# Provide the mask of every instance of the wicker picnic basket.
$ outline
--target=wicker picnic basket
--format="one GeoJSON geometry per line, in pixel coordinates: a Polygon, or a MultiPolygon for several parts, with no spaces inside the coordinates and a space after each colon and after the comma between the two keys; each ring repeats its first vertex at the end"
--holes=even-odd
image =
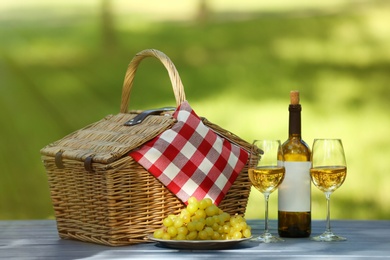
{"type": "MultiPolygon", "coordinates": [[[[129,127],[124,124],[144,112],[139,110],[128,111],[129,100],[135,74],[140,63],[145,57],[155,57],[164,65],[168,72],[172,85],[177,107],[185,98],[184,88],[175,66],[165,54],[157,50],[149,49],[137,54],[130,63],[127,70],[122,91],[122,100],[119,114],[107,116],[101,120],[72,133],[57,141],[41,149],[42,159],[47,172],[53,206],[55,214],[59,236],[65,239],[75,239],[83,241],[113,246],[128,245],[146,242],[145,237],[161,226],[163,218],[170,214],[177,214],[185,205],[158,180],[128,155],[130,151],[140,146],[171,127],[175,122],[171,112],[152,113],[144,119],[142,123],[129,127]]],[[[231,214],[244,215],[251,187],[247,174],[247,163],[219,206],[223,210],[231,214]]],[[[232,133],[202,118],[203,123],[224,138],[248,151],[251,145],[232,133]]]]}

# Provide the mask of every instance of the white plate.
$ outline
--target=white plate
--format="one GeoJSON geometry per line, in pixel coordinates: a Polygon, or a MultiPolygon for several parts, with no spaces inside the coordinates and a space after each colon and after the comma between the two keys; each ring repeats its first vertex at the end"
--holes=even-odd
{"type": "Polygon", "coordinates": [[[178,249],[198,249],[202,250],[211,249],[225,249],[230,248],[235,245],[241,242],[251,239],[251,238],[252,237],[233,240],[167,240],[154,238],[153,235],[149,235],[148,238],[153,241],[158,242],[162,245],[166,247],[178,249]]]}

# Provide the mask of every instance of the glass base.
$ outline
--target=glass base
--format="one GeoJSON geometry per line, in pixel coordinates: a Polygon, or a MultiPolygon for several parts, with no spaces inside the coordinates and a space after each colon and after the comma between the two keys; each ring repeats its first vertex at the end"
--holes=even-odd
{"type": "Polygon", "coordinates": [[[336,235],[329,231],[325,231],[324,233],[318,236],[312,237],[311,236],[311,240],[322,242],[342,241],[348,240],[346,238],[339,236],[336,235]]]}
{"type": "Polygon", "coordinates": [[[251,241],[263,243],[270,243],[283,242],[284,240],[278,237],[274,236],[270,233],[268,233],[266,232],[259,236],[251,239],[251,241]]]}

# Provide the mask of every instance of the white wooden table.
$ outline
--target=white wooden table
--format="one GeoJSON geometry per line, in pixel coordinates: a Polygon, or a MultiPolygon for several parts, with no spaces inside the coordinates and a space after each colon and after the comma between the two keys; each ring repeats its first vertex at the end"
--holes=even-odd
{"type": "MultiPolygon", "coordinates": [[[[16,259],[20,260],[27,259],[241,259],[292,259],[313,259],[329,258],[336,259],[363,259],[390,258],[390,221],[332,221],[332,229],[337,234],[347,237],[348,241],[340,242],[314,242],[307,238],[293,239],[285,239],[283,243],[269,244],[262,244],[246,241],[239,244],[230,249],[218,250],[184,250],[165,248],[157,243],[146,243],[135,245],[119,247],[111,247],[78,241],[60,239],[57,233],[55,220],[32,220],[30,221],[0,221],[0,259],[16,259]]],[[[321,234],[325,227],[325,221],[312,221],[312,235],[321,234]]],[[[263,228],[263,221],[257,220],[247,220],[253,229],[255,235],[260,233],[263,228]]],[[[270,221],[271,232],[276,233],[276,220],[270,221]]]]}

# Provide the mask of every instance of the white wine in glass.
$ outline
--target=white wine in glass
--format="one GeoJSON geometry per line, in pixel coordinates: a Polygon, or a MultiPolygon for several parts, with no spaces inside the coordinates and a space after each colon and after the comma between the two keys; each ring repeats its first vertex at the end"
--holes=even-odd
{"type": "Polygon", "coordinates": [[[310,173],[313,184],[325,194],[327,202],[327,223],[325,232],[320,235],[311,238],[312,240],[319,241],[343,241],[347,239],[336,235],[331,231],[330,222],[330,195],[344,183],[347,172],[347,167],[342,141],[339,139],[315,139],[313,144],[312,153],[312,168],[310,169],[310,173]]]}
{"type": "Polygon", "coordinates": [[[265,228],[263,234],[251,240],[266,243],[270,243],[284,241],[281,239],[271,234],[268,229],[268,203],[270,194],[277,188],[284,179],[285,169],[282,164],[283,159],[282,156],[280,140],[254,140],[251,152],[248,172],[250,180],[253,186],[263,194],[265,199],[265,228]]]}

